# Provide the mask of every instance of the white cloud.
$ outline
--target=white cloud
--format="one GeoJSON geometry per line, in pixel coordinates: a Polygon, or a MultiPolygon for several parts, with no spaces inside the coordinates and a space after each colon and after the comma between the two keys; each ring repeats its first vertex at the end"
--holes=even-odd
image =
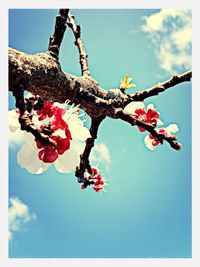
{"type": "Polygon", "coordinates": [[[98,143],[100,144],[95,144],[95,145],[91,153],[90,159],[92,161],[90,162],[105,163],[106,165],[107,170],[109,167],[110,162],[111,164],[111,158],[109,150],[105,143],[98,143]]]}
{"type": "Polygon", "coordinates": [[[191,54],[192,32],[192,14],[190,9],[162,9],[156,13],[146,17],[144,17],[144,23],[141,29],[148,34],[155,48],[156,55],[160,63],[161,68],[171,73],[179,71],[181,69],[190,69],[192,62],[191,54]]]}
{"type": "Polygon", "coordinates": [[[30,214],[28,206],[22,202],[19,198],[11,198],[10,201],[10,205],[8,214],[9,218],[9,240],[12,240],[14,232],[19,231],[21,230],[24,225],[25,224],[32,220],[34,220],[36,219],[36,215],[34,214],[30,214]]]}

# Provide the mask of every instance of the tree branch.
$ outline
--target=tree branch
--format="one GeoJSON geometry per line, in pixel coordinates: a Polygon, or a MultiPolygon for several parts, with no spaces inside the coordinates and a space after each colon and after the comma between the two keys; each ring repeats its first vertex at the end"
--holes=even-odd
{"type": "Polygon", "coordinates": [[[86,168],[91,175],[92,175],[92,170],[90,165],[89,158],[91,151],[94,145],[95,139],[97,138],[97,134],[99,127],[101,123],[104,119],[106,117],[102,116],[102,117],[96,118],[92,118],[90,130],[91,138],[88,138],[86,141],[86,145],[84,150],[80,157],[80,164],[78,168],[77,166],[76,172],[75,174],[78,179],[79,177],[78,181],[81,182],[88,183],[88,179],[86,182],[83,175],[84,175],[86,168]]]}
{"type": "Polygon", "coordinates": [[[85,76],[90,76],[90,72],[88,66],[88,57],[85,51],[85,49],[83,43],[80,38],[81,34],[81,29],[80,25],[76,25],[74,20],[74,16],[73,15],[69,13],[68,17],[68,21],[67,25],[70,27],[74,35],[75,39],[75,44],[77,47],[79,52],[80,62],[79,60],[81,67],[82,75],[85,76]]]}
{"type": "Polygon", "coordinates": [[[134,116],[128,113],[121,109],[119,109],[116,115],[118,119],[119,118],[122,119],[122,120],[127,122],[133,126],[137,125],[145,129],[146,130],[162,144],[163,144],[164,140],[168,142],[172,148],[176,150],[180,150],[181,149],[181,145],[177,142],[176,143],[177,139],[175,135],[167,136],[166,136],[163,134],[158,133],[153,125],[148,123],[142,122],[141,120],[134,118],[134,116]]]}
{"type": "Polygon", "coordinates": [[[58,59],[59,55],[59,51],[61,43],[63,39],[64,34],[66,29],[66,23],[69,11],[69,9],[61,9],[60,8],[59,13],[56,18],[56,22],[54,32],[52,36],[50,38],[48,49],[48,50],[53,57],[57,59],[58,59]]]}
{"type": "MultiPolygon", "coordinates": [[[[80,163],[76,170],[75,174],[79,182],[84,184],[85,187],[94,183],[92,176],[93,174],[89,159],[90,154],[95,142],[100,124],[107,116],[114,119],[120,119],[127,122],[133,126],[137,125],[145,129],[162,144],[165,140],[173,148],[179,151],[181,147],[174,135],[167,136],[158,132],[152,124],[146,123],[125,112],[124,107],[132,101],[143,101],[147,98],[158,94],[180,83],[191,80],[192,74],[192,70],[178,76],[175,76],[168,80],[151,88],[145,90],[131,95],[126,94],[119,89],[115,89],[105,90],[100,87],[97,81],[92,78],[88,66],[88,61],[84,46],[81,40],[81,31],[80,26],[75,24],[74,16],[69,13],[69,9],[60,9],[56,20],[54,32],[50,39],[47,52],[30,55],[11,48],[9,50],[9,90],[13,92],[16,100],[16,106],[20,112],[19,121],[22,129],[32,133],[39,142],[44,146],[50,145],[57,147],[56,142],[50,137],[52,132],[49,126],[42,129],[36,127],[32,122],[31,107],[32,103],[24,100],[24,89],[32,93],[41,97],[42,101],[50,101],[63,103],[68,100],[75,104],[80,106],[92,119],[90,129],[91,137],[86,140],[85,148],[80,158],[80,163]],[[59,51],[66,28],[66,23],[71,29],[75,38],[75,44],[78,49],[82,76],[79,77],[62,71],[59,61],[59,51]],[[84,172],[87,170],[90,175],[88,180],[84,176],[84,172]]],[[[41,103],[37,103],[38,107],[36,110],[40,108],[41,103]]]]}
{"type": "Polygon", "coordinates": [[[18,88],[18,90],[13,90],[13,94],[16,100],[16,108],[20,109],[19,110],[20,115],[18,120],[20,124],[21,128],[21,130],[24,130],[31,133],[36,139],[38,141],[44,146],[50,145],[55,147],[56,146],[56,142],[52,139],[50,138],[48,134],[51,134],[51,131],[48,131],[48,129],[38,129],[34,124],[32,121],[32,115],[28,112],[29,107],[27,107],[24,98],[24,88],[21,84],[18,88]]]}
{"type": "Polygon", "coordinates": [[[185,73],[178,76],[174,76],[170,79],[160,84],[154,86],[150,88],[140,92],[134,93],[136,94],[129,95],[129,99],[126,103],[126,105],[133,101],[142,101],[147,98],[150,97],[155,96],[162,92],[163,92],[172,87],[173,87],[178,84],[183,82],[190,81],[192,77],[192,71],[189,71],[185,73]]]}

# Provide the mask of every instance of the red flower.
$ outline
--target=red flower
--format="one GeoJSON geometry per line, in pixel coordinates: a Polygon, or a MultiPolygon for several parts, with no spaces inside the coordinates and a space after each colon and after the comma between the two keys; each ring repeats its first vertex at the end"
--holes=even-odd
{"type": "Polygon", "coordinates": [[[62,117],[65,113],[66,112],[66,108],[54,107],[54,116],[55,116],[51,124],[51,129],[55,131],[59,129],[64,130],[67,128],[68,130],[68,126],[67,124],[62,118],[62,117]]]}
{"type": "Polygon", "coordinates": [[[38,155],[40,160],[41,160],[46,163],[51,163],[55,161],[58,157],[58,153],[57,153],[55,148],[50,146],[47,146],[45,147],[41,150],[39,151],[38,155]]]}
{"type": "Polygon", "coordinates": [[[70,130],[68,128],[68,124],[67,127],[65,129],[65,133],[66,137],[70,140],[72,140],[72,138],[70,130]]]}
{"type": "MultiPolygon", "coordinates": [[[[93,173],[91,176],[87,170],[86,170],[84,174],[84,178],[87,180],[89,180],[89,178],[93,178],[94,186],[93,188],[96,192],[105,191],[104,188],[104,187],[106,184],[104,179],[101,174],[98,173],[98,169],[94,167],[91,168],[93,173]]],[[[88,186],[84,184],[82,184],[81,187],[81,189],[84,189],[88,186]]]]}
{"type": "Polygon", "coordinates": [[[56,141],[57,145],[56,149],[57,149],[58,154],[61,155],[67,150],[70,148],[70,142],[68,138],[63,138],[59,136],[54,136],[52,139],[56,141]]]}
{"type": "Polygon", "coordinates": [[[51,118],[54,114],[53,105],[55,103],[51,102],[44,102],[44,105],[42,109],[41,110],[37,110],[37,115],[40,117],[38,118],[40,121],[46,119],[47,117],[51,118]]]}
{"type": "Polygon", "coordinates": [[[155,110],[151,109],[148,109],[147,114],[146,113],[147,121],[146,119],[147,123],[156,123],[159,117],[159,113],[155,110]]]}
{"type": "MultiPolygon", "coordinates": [[[[137,119],[138,119],[143,122],[148,123],[156,123],[159,117],[159,113],[156,110],[152,109],[148,109],[147,113],[145,109],[136,109],[135,111],[135,115],[132,116],[137,119]]],[[[143,127],[139,126],[138,127],[141,132],[142,132],[146,131],[143,127]]]]}
{"type": "Polygon", "coordinates": [[[39,141],[36,140],[35,139],[37,148],[41,149],[38,154],[39,159],[46,163],[51,163],[55,161],[58,157],[58,156],[63,154],[64,152],[70,148],[70,140],[67,138],[63,138],[59,136],[54,136],[51,138],[55,141],[56,141],[57,146],[55,147],[49,146],[43,147],[39,141]]]}

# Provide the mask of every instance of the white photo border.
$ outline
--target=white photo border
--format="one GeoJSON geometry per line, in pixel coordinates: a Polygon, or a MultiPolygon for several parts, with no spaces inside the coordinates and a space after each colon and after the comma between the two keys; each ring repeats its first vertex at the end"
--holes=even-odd
{"type": "Polygon", "coordinates": [[[154,267],[171,266],[191,266],[193,267],[200,266],[199,247],[200,233],[199,229],[200,225],[199,213],[200,193],[198,163],[198,152],[200,148],[198,140],[198,125],[200,113],[198,109],[198,103],[200,87],[198,87],[199,81],[200,63],[199,50],[200,44],[199,25],[199,17],[198,1],[172,0],[153,1],[145,0],[125,0],[87,1],[75,0],[71,1],[57,0],[31,0],[27,1],[23,0],[1,0],[0,7],[0,34],[1,38],[0,47],[0,97],[1,135],[0,141],[1,153],[1,160],[0,201],[1,205],[0,212],[0,266],[5,267],[33,267],[37,266],[41,267],[46,266],[50,267],[85,266],[89,267],[100,266],[116,266],[131,267],[150,266],[154,267]],[[57,8],[62,7],[66,5],[70,8],[115,8],[119,9],[128,8],[172,8],[188,8],[192,9],[193,35],[193,42],[192,46],[193,60],[192,95],[192,259],[156,259],[152,258],[144,259],[121,259],[117,258],[109,259],[47,259],[9,259],[8,256],[8,183],[8,142],[4,141],[8,140],[7,129],[7,120],[8,100],[8,95],[7,91],[8,83],[8,62],[7,58],[8,44],[8,8],[57,8]]]}

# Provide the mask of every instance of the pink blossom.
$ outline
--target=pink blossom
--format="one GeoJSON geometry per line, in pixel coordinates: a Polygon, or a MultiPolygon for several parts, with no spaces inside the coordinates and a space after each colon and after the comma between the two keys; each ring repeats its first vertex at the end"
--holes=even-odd
{"type": "Polygon", "coordinates": [[[46,119],[47,117],[51,118],[54,114],[53,105],[55,104],[52,102],[44,102],[44,105],[42,109],[41,110],[37,110],[37,115],[40,117],[38,118],[40,121],[46,119]]]}
{"type": "MultiPolygon", "coordinates": [[[[93,185],[94,183],[93,189],[97,192],[104,191],[105,193],[105,188],[104,190],[105,185],[107,185],[105,181],[106,181],[99,172],[99,170],[95,167],[90,168],[92,169],[92,175],[89,174],[88,170],[85,171],[84,176],[85,179],[88,180],[92,178],[93,178],[93,185]]],[[[81,187],[81,189],[84,189],[88,186],[84,184],[82,184],[81,187]]]]}
{"type": "Polygon", "coordinates": [[[41,150],[39,151],[38,155],[39,159],[46,163],[51,163],[55,161],[58,157],[58,152],[57,154],[56,149],[50,146],[47,146],[45,147],[41,150]]]}
{"type": "Polygon", "coordinates": [[[37,128],[41,128],[41,130],[47,128],[51,129],[49,136],[51,138],[55,141],[56,145],[55,147],[51,146],[43,146],[40,142],[36,141],[32,134],[20,131],[20,126],[18,120],[19,115],[14,111],[9,111],[9,126],[10,132],[19,134],[18,132],[22,133],[22,138],[24,143],[19,152],[17,158],[17,160],[21,167],[27,169],[30,173],[39,174],[47,170],[53,162],[58,172],[65,173],[69,173],[75,170],[76,166],[79,164],[81,151],[76,148],[83,147],[86,139],[91,137],[89,130],[84,125],[84,121],[80,119],[79,108],[72,105],[69,109],[66,108],[66,104],[63,104],[48,102],[47,101],[42,110],[36,111],[34,112],[32,120],[37,128]],[[50,128],[53,123],[53,130],[50,128]]]}
{"type": "MultiPolygon", "coordinates": [[[[145,144],[150,150],[154,150],[155,149],[157,145],[161,144],[161,142],[157,139],[159,138],[157,138],[151,134],[147,135],[144,139],[145,144]]],[[[162,134],[167,137],[171,135],[173,133],[177,132],[178,130],[178,126],[175,124],[171,124],[165,128],[160,128],[155,130],[160,134],[162,134]]]]}
{"type": "MultiPolygon", "coordinates": [[[[164,124],[159,120],[160,115],[155,109],[152,103],[147,106],[147,112],[143,102],[133,102],[131,103],[125,107],[125,111],[131,114],[134,118],[139,120],[143,122],[153,124],[160,125],[164,124]]],[[[141,132],[142,132],[146,131],[143,127],[139,126],[138,127],[141,132]]]]}

